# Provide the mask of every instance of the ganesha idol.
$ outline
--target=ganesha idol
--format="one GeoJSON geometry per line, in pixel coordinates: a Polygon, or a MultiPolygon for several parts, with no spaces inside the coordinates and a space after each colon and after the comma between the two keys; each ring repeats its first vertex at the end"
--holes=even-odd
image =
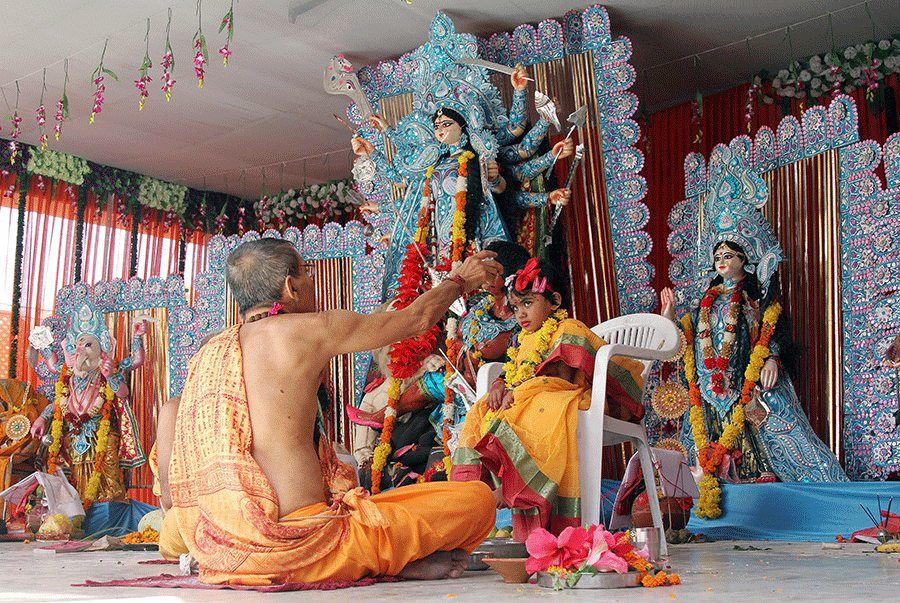
{"type": "Polygon", "coordinates": [[[70,481],[86,504],[101,501],[127,501],[122,467],[133,467],[143,464],[145,457],[136,432],[136,422],[128,401],[129,390],[124,378],[124,373],[143,364],[145,356],[142,337],[147,332],[147,321],[141,321],[134,325],[130,356],[116,363],[114,359],[116,342],[107,329],[101,313],[86,301],[80,303],[71,317],[69,327],[62,347],[64,362],[59,362],[56,352],[51,351],[52,336],[46,327],[39,327],[31,332],[28,359],[32,367],[43,361],[57,378],[55,403],[49,405],[32,426],[31,435],[47,443],[47,473],[55,474],[57,466],[64,469],[70,481]]]}

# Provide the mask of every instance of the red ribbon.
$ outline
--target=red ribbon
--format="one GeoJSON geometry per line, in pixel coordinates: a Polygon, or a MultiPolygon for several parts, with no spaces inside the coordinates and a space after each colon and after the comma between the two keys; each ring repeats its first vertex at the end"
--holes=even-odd
{"type": "Polygon", "coordinates": [[[552,293],[552,288],[549,288],[546,278],[538,278],[539,272],[539,260],[536,258],[530,258],[527,262],[525,266],[516,273],[515,288],[518,291],[525,291],[529,284],[533,283],[531,289],[532,291],[540,293],[544,292],[548,287],[552,293]]]}

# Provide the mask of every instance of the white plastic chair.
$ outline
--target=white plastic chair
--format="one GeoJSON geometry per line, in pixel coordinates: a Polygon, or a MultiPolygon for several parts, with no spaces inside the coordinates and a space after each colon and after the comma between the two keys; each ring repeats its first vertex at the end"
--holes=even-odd
{"type": "MultiPolygon", "coordinates": [[[[653,361],[668,359],[675,355],[680,345],[680,333],[674,322],[658,314],[640,313],[618,317],[595,326],[592,331],[610,344],[599,348],[595,359],[591,407],[579,417],[577,432],[582,515],[582,524],[600,524],[601,510],[602,447],[631,441],[639,454],[647,494],[656,492],[654,473],[645,426],[616,419],[605,415],[607,374],[610,357],[624,356],[644,361],[646,367],[644,373],[645,378],[653,361]]],[[[479,399],[488,393],[491,384],[502,372],[503,364],[495,362],[483,365],[476,375],[476,392],[479,399]]],[[[660,531],[660,555],[668,555],[659,502],[657,496],[648,496],[653,525],[660,531]]]]}
{"type": "Polygon", "coordinates": [[[654,495],[657,489],[646,429],[643,422],[637,424],[613,418],[605,414],[608,366],[612,357],[623,356],[640,360],[645,363],[644,384],[652,362],[665,360],[675,355],[680,346],[680,333],[674,322],[658,314],[640,313],[616,317],[592,328],[593,332],[604,339],[609,345],[601,347],[595,358],[591,407],[579,417],[577,432],[582,513],[582,521],[586,524],[600,524],[601,514],[602,447],[629,441],[633,444],[639,457],[654,527],[659,530],[660,554],[665,557],[668,553],[658,497],[654,495]]]}

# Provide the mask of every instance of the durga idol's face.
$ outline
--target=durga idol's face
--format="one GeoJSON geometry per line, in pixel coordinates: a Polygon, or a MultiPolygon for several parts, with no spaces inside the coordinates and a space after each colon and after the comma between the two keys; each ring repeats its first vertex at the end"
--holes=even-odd
{"type": "Polygon", "coordinates": [[[449,146],[455,145],[460,141],[462,133],[462,127],[454,120],[446,116],[438,115],[434,122],[434,127],[435,137],[443,144],[449,146]]]}

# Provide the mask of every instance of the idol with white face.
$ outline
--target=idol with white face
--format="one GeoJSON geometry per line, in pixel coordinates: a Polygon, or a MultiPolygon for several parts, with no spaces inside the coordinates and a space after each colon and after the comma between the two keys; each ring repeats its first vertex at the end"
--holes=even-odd
{"type": "Polygon", "coordinates": [[[439,142],[446,146],[453,146],[460,142],[462,135],[462,125],[454,119],[440,111],[439,111],[434,119],[434,128],[435,136],[439,142]]]}
{"type": "Polygon", "coordinates": [[[103,351],[100,343],[96,336],[89,334],[83,334],[78,336],[75,341],[74,350],[65,354],[67,364],[72,367],[74,373],[80,376],[84,375],[100,367],[101,362],[103,359],[103,351]]]}
{"type": "Polygon", "coordinates": [[[713,258],[713,263],[716,273],[722,277],[723,281],[727,284],[736,282],[742,279],[745,275],[744,267],[746,263],[746,254],[735,244],[723,241],[716,247],[713,258]]]}

